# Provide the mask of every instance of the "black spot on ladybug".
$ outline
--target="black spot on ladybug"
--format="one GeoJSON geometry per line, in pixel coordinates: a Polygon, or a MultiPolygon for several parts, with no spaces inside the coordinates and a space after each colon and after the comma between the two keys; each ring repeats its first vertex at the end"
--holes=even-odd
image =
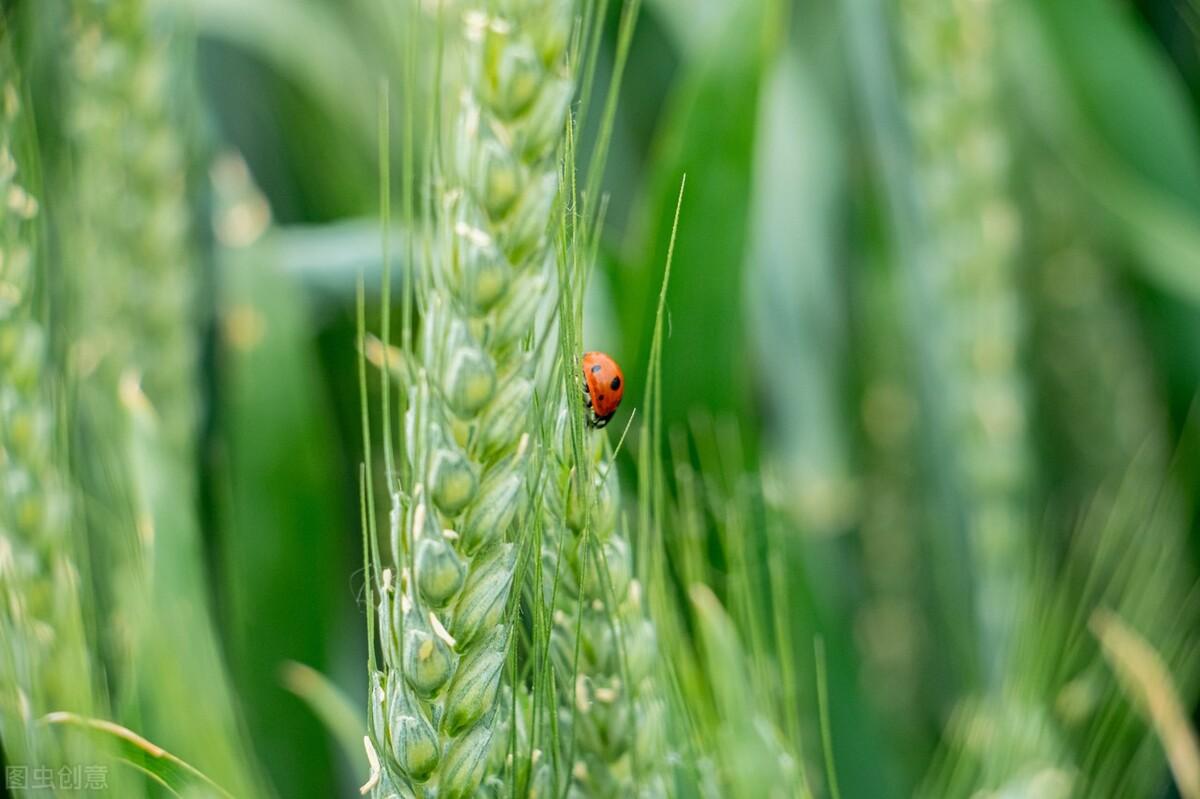
{"type": "Polygon", "coordinates": [[[610,385],[611,389],[615,391],[619,389],[621,385],[621,381],[620,377],[614,377],[612,380],[610,385]]]}
{"type": "Polygon", "coordinates": [[[591,371],[593,374],[598,373],[601,371],[601,365],[599,364],[595,364],[591,367],[591,371]]]}
{"type": "Polygon", "coordinates": [[[602,394],[598,394],[595,399],[597,403],[602,403],[604,400],[604,395],[602,394]]]}

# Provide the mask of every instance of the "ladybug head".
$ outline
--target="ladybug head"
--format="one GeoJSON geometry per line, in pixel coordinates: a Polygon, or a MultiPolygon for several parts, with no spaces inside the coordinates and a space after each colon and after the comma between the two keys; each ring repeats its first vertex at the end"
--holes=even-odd
{"type": "Polygon", "coordinates": [[[615,415],[611,413],[604,416],[598,415],[593,408],[588,415],[588,425],[593,429],[604,429],[615,415]]]}

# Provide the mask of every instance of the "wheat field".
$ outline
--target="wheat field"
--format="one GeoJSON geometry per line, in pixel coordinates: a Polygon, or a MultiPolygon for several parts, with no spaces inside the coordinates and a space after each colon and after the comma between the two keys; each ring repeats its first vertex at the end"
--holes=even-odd
{"type": "Polygon", "coordinates": [[[1200,416],[1200,1],[1186,0],[0,0],[0,796],[448,799],[792,799],[1200,799],[1200,416]]]}

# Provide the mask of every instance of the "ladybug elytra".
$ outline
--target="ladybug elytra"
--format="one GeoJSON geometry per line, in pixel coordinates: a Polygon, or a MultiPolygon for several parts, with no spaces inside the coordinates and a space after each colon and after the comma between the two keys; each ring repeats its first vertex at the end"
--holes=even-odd
{"type": "Polygon", "coordinates": [[[623,375],[619,367],[611,357],[602,352],[588,352],[583,355],[582,362],[584,381],[585,404],[589,411],[589,425],[597,429],[605,427],[614,415],[623,397],[624,385],[623,375]]]}

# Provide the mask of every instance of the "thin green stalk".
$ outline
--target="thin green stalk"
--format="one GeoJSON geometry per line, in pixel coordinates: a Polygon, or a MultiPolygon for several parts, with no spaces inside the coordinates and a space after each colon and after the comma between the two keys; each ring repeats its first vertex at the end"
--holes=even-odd
{"type": "Polygon", "coordinates": [[[826,656],[823,640],[818,638],[814,640],[814,654],[816,674],[816,685],[823,754],[826,773],[831,799],[840,799],[840,792],[833,752],[833,736],[830,722],[826,656]]]}
{"type": "Polygon", "coordinates": [[[381,339],[383,343],[382,354],[383,363],[380,372],[380,379],[382,431],[387,483],[389,495],[396,485],[396,471],[391,430],[391,405],[390,401],[392,390],[389,363],[389,356],[391,349],[391,269],[390,234],[391,212],[390,143],[390,124],[389,85],[386,79],[381,79],[379,87],[379,140],[378,144],[382,274],[381,299],[381,339]]]}

